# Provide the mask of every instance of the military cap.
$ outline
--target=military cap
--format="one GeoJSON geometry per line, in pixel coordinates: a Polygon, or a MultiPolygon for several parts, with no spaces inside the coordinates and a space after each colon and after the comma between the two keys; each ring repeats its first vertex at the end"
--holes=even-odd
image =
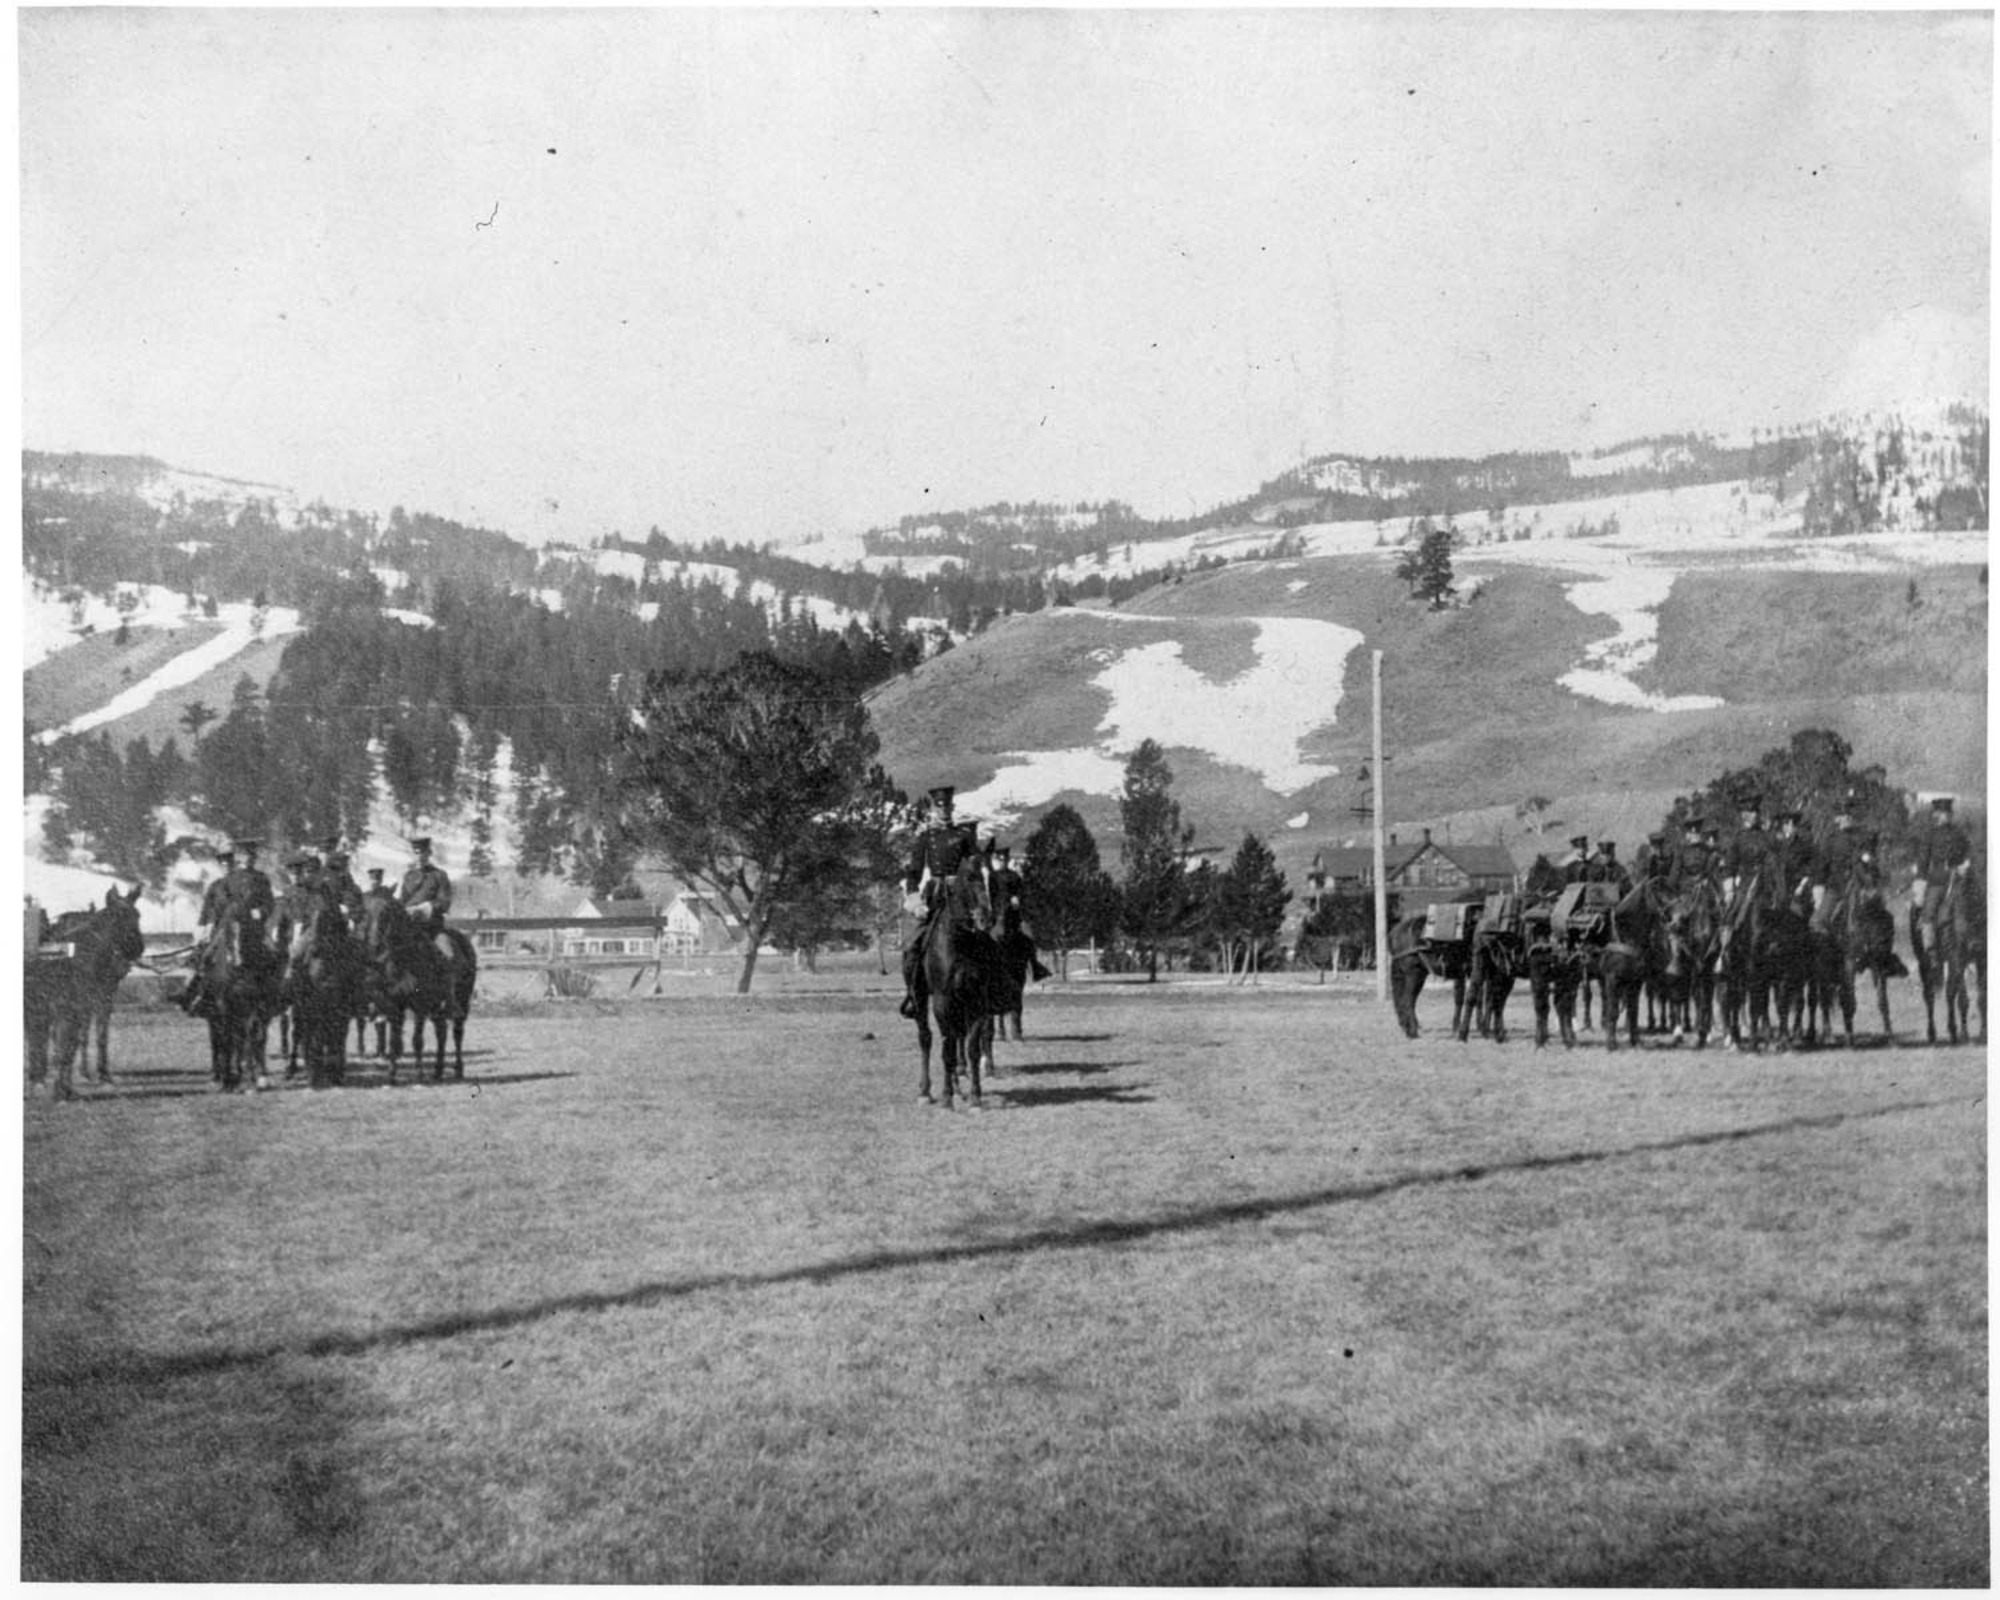
{"type": "Polygon", "coordinates": [[[235,851],[230,845],[217,848],[213,853],[217,861],[234,861],[235,851]]]}
{"type": "Polygon", "coordinates": [[[327,854],[325,858],[326,864],[330,866],[346,866],[351,860],[350,855],[344,851],[336,849],[327,854]]]}
{"type": "Polygon", "coordinates": [[[1930,802],[1930,809],[1935,813],[1951,814],[1954,807],[1955,797],[1949,794],[1939,794],[1932,796],[1930,802]]]}
{"type": "Polygon", "coordinates": [[[1648,834],[1647,842],[1656,846],[1665,844],[1667,836],[1665,830],[1656,830],[1648,834]]]}
{"type": "Polygon", "coordinates": [[[409,843],[415,851],[428,853],[432,847],[432,839],[428,836],[421,836],[410,839],[409,843]]]}
{"type": "Polygon", "coordinates": [[[382,879],[384,875],[384,871],[381,867],[367,869],[367,876],[372,880],[378,881],[382,879]]]}
{"type": "Polygon", "coordinates": [[[996,856],[1003,860],[1011,860],[1011,848],[1005,845],[998,845],[995,851],[996,856]]]}
{"type": "Polygon", "coordinates": [[[933,786],[927,792],[930,799],[939,804],[949,805],[955,800],[955,788],[952,784],[933,786]]]}
{"type": "Polygon", "coordinates": [[[1589,837],[1585,834],[1579,834],[1570,838],[1569,842],[1572,847],[1580,850],[1589,848],[1589,837]]]}
{"type": "Polygon", "coordinates": [[[1754,792],[1748,792],[1739,797],[1736,808],[1740,811],[1752,811],[1761,812],[1763,808],[1762,796],[1754,792]]]}
{"type": "Polygon", "coordinates": [[[1614,840],[1607,838],[1599,841],[1599,847],[1607,856],[1615,854],[1617,846],[1614,840]]]}
{"type": "Polygon", "coordinates": [[[315,857],[309,852],[301,850],[294,853],[284,861],[283,865],[289,870],[296,872],[313,866],[317,864],[315,857]]]}
{"type": "Polygon", "coordinates": [[[234,852],[253,853],[260,848],[264,841],[258,838],[250,837],[240,837],[232,840],[232,848],[234,852]]]}

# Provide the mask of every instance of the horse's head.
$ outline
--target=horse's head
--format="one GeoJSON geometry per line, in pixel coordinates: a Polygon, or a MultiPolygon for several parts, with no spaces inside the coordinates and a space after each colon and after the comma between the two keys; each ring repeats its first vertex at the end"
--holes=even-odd
{"type": "Polygon", "coordinates": [[[399,902],[389,895],[376,895],[364,899],[359,934],[364,951],[371,962],[380,963],[389,959],[409,942],[410,922],[407,913],[399,902]]]}
{"type": "Polygon", "coordinates": [[[969,860],[946,883],[945,913],[954,927],[970,927],[982,932],[990,931],[994,921],[992,900],[986,873],[969,860]]]}
{"type": "Polygon", "coordinates": [[[108,947],[117,958],[129,964],[140,960],[145,949],[138,908],[140,888],[137,884],[124,896],[114,887],[108,891],[104,907],[100,913],[101,925],[106,931],[108,947]]]}

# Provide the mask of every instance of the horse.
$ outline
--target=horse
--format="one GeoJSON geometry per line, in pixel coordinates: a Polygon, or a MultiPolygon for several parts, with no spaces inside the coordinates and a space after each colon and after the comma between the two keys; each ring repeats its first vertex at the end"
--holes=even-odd
{"type": "Polygon", "coordinates": [[[1031,974],[1036,982],[1050,975],[1040,965],[1033,940],[1020,928],[1001,934],[996,943],[1008,980],[1008,994],[1014,1004],[999,1013],[996,1026],[1000,1037],[1005,1040],[1011,1022],[1013,1040],[1019,1041],[1023,1038],[1022,1023],[1023,999],[1031,974]]]}
{"type": "Polygon", "coordinates": [[[28,952],[24,985],[24,1023],[30,1084],[45,1081],[52,1051],[57,1071],[51,1092],[57,1100],[74,1098],[72,1070],[81,1057],[85,1077],[89,1077],[93,1041],[96,1081],[109,1086],[113,1082],[108,1059],[109,1025],[116,991],[125,974],[145,954],[137,907],[140,891],[136,884],[127,895],[111,887],[101,908],[63,914],[49,931],[48,940],[68,947],[67,955],[28,952]]]}
{"type": "Polygon", "coordinates": [[[197,959],[203,998],[197,1008],[208,1022],[213,1076],[222,1092],[240,1092],[249,1078],[259,1090],[268,1086],[264,1057],[269,1025],[280,1004],[280,953],[273,948],[262,919],[243,920],[234,905],[223,908],[212,936],[197,959]]]}
{"type": "Polygon", "coordinates": [[[1409,1039],[1420,1035],[1414,1006],[1429,976],[1452,980],[1454,996],[1452,1031],[1462,1039],[1461,1024],[1467,1016],[1468,983],[1472,970],[1472,937],[1482,897],[1467,895],[1447,904],[1471,908],[1466,916],[1467,936],[1457,939],[1431,939],[1424,931],[1432,925],[1430,908],[1400,915],[1388,928],[1392,1002],[1398,1022],[1409,1039]]]}
{"type": "Polygon", "coordinates": [[[410,915],[399,901],[379,896],[364,905],[361,935],[364,956],[361,992],[365,1001],[388,1019],[389,1082],[395,1084],[402,1051],[404,1015],[412,1016],[414,1061],[419,1072],[424,1065],[426,1024],[434,1025],[437,1050],[433,1081],[443,1080],[448,1028],[453,1052],[454,1077],[463,1080],[463,1034],[476,983],[477,957],[470,940],[458,929],[429,927],[410,915]]]}
{"type": "Polygon", "coordinates": [[[1979,987],[1979,1042],[1985,1042],[1987,990],[1984,951],[1984,898],[1967,881],[1966,873],[1956,872],[1950,876],[1936,920],[1934,940],[1924,941],[1921,907],[1910,908],[1909,931],[1926,1012],[1927,1042],[1936,1045],[1935,999],[1941,992],[1944,1002],[1949,1043],[1971,1042],[1969,971],[1979,987]]]}
{"type": "Polygon", "coordinates": [[[970,1073],[969,1098],[974,1105],[982,1104],[984,1074],[991,1073],[994,1018],[1020,1007],[1020,987],[1013,978],[1000,945],[991,937],[992,907],[984,875],[967,866],[939,889],[945,898],[924,934],[916,1021],[921,1059],[919,1101],[934,1104],[931,1079],[932,1019],[942,1046],[941,1078],[945,1106],[950,1109],[960,1072],[970,1073]]]}
{"type": "Polygon", "coordinates": [[[1603,1014],[1606,1049],[1616,1051],[1621,1015],[1625,1019],[1629,1044],[1636,1049],[1640,1041],[1639,1012],[1641,999],[1649,983],[1664,974],[1674,955],[1667,910],[1662,893],[1653,880],[1645,879],[1625,894],[1609,912],[1607,939],[1598,956],[1598,968],[1604,985],[1605,999],[1603,1014]]]}
{"type": "Polygon", "coordinates": [[[1827,911],[1825,925],[1809,931],[1808,1038],[1815,1037],[1823,1020],[1826,1038],[1832,1040],[1837,1006],[1847,1046],[1853,1047],[1858,975],[1865,970],[1871,977],[1885,1040],[1893,1038],[1887,979],[1906,975],[1907,969],[1894,952],[1894,920],[1878,893],[1850,885],[1827,911]]]}
{"type": "Polygon", "coordinates": [[[293,1024],[290,1045],[302,1053],[311,1087],[340,1086],[345,1079],[347,1023],[356,1011],[363,975],[363,953],[341,910],[331,899],[310,895],[295,927],[286,957],[283,990],[293,1024]]]}
{"type": "Polygon", "coordinates": [[[1698,879],[1673,896],[1666,908],[1667,932],[1671,953],[1668,969],[1661,972],[1657,981],[1667,1003],[1668,1017],[1676,1044],[1690,1026],[1695,1034],[1695,1049],[1705,1048],[1713,1025],[1718,963],[1722,947],[1723,909],[1718,891],[1708,879],[1698,879]]]}
{"type": "Polygon", "coordinates": [[[1552,905],[1546,902],[1529,908],[1524,915],[1524,962],[1534,1008],[1536,1048],[1544,1048],[1548,1042],[1550,1014],[1555,1015],[1562,1044],[1569,1049],[1576,1044],[1576,1000],[1589,968],[1585,952],[1567,942],[1556,929],[1552,905]]]}
{"type": "Polygon", "coordinates": [[[1505,1043],[1504,1007],[1516,979],[1527,971],[1527,949],[1518,897],[1508,892],[1488,896],[1473,936],[1469,978],[1470,994],[1457,1019],[1457,1037],[1465,1042],[1475,1020],[1480,1034],[1498,1043],[1505,1043]]]}
{"type": "Polygon", "coordinates": [[[1755,898],[1757,881],[1753,876],[1749,888],[1750,910],[1735,929],[1723,938],[1716,970],[1725,1036],[1730,1049],[1760,1048],[1767,1031],[1781,1050],[1804,1038],[1804,1001],[1810,964],[1808,921],[1789,902],[1776,905],[1762,904],[1755,898]]]}

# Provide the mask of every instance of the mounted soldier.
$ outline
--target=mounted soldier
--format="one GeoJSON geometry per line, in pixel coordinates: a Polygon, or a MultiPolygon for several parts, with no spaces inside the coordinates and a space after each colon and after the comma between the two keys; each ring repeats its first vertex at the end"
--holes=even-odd
{"type": "Polygon", "coordinates": [[[1854,893],[1879,897],[1880,875],[1862,836],[1856,831],[1852,800],[1844,796],[1835,811],[1831,830],[1821,839],[1815,851],[1811,869],[1812,929],[1824,933],[1840,904],[1854,893]]]}
{"type": "Polygon", "coordinates": [[[281,864],[290,879],[276,899],[272,922],[275,943],[281,955],[287,952],[298,930],[307,920],[310,901],[323,894],[319,859],[308,851],[297,851],[281,864]]]}
{"type": "Polygon", "coordinates": [[[367,887],[361,891],[361,903],[364,914],[369,904],[379,900],[395,900],[394,892],[387,888],[383,881],[384,869],[378,867],[368,869],[366,874],[368,881],[367,887]]]}
{"type": "Polygon", "coordinates": [[[1915,876],[1911,886],[1912,904],[1917,909],[1926,947],[1936,948],[1938,920],[1951,879],[1971,876],[1972,856],[1968,833],[1953,819],[1954,797],[1945,793],[1932,796],[1929,807],[1929,825],[1916,840],[1915,876]]]}
{"type": "Polygon", "coordinates": [[[1676,897],[1684,895],[1698,884],[1713,882],[1718,862],[1717,854],[1702,817],[1691,812],[1682,825],[1682,838],[1673,851],[1667,886],[1676,897]]]}
{"type": "Polygon", "coordinates": [[[1001,934],[1008,938],[1028,939],[1030,969],[1035,982],[1040,982],[1052,975],[1033,952],[1032,935],[1025,930],[1023,908],[1024,879],[1011,865],[1011,849],[990,838],[987,849],[989,886],[1001,934]]]}
{"type": "Polygon", "coordinates": [[[1588,881],[1588,871],[1591,861],[1589,837],[1583,833],[1569,839],[1570,850],[1557,864],[1564,886],[1588,881]]]}
{"type": "Polygon", "coordinates": [[[417,857],[402,879],[396,896],[411,916],[427,923],[434,928],[442,925],[452,903],[452,886],[449,876],[432,860],[432,840],[427,836],[411,839],[410,844],[417,857]]]}
{"type": "Polygon", "coordinates": [[[1770,854],[1774,876],[1774,891],[1767,904],[1799,910],[1813,879],[1815,852],[1810,841],[1799,832],[1804,815],[1797,809],[1788,809],[1779,814],[1770,854]]]}
{"type": "Polygon", "coordinates": [[[1773,838],[1764,825],[1762,801],[1757,795],[1746,796],[1739,804],[1739,827],[1722,858],[1722,888],[1726,901],[1723,937],[1729,938],[1772,897],[1777,865],[1772,859],[1773,838]]]}
{"type": "Polygon", "coordinates": [[[1631,888],[1630,876],[1623,864],[1616,859],[1616,842],[1606,839],[1599,842],[1597,853],[1588,860],[1585,866],[1583,882],[1613,884],[1621,899],[1631,888]]]}
{"type": "Polygon", "coordinates": [[[1638,852],[1635,865],[1640,879],[1664,886],[1670,875],[1672,862],[1667,846],[1667,835],[1664,829],[1651,832],[1638,852]]]}
{"type": "Polygon", "coordinates": [[[944,784],[928,791],[931,820],[916,844],[904,876],[905,891],[915,902],[908,907],[918,918],[918,926],[904,944],[901,955],[906,994],[898,1010],[907,1018],[916,1018],[918,1010],[917,990],[924,941],[944,901],[944,885],[969,861],[978,861],[974,825],[954,822],[955,788],[944,784]]]}
{"type": "Polygon", "coordinates": [[[340,910],[352,926],[358,922],[362,909],[362,889],[353,879],[350,868],[351,856],[341,848],[338,838],[324,844],[319,878],[321,889],[340,910]]]}
{"type": "Polygon", "coordinates": [[[224,868],[223,874],[207,886],[198,916],[196,946],[193,956],[195,975],[181,995],[179,1003],[188,1014],[199,1014],[207,996],[201,977],[211,945],[225,922],[234,921],[244,938],[263,939],[276,909],[270,878],[255,863],[262,840],[242,837],[217,854],[218,864],[224,868]]]}

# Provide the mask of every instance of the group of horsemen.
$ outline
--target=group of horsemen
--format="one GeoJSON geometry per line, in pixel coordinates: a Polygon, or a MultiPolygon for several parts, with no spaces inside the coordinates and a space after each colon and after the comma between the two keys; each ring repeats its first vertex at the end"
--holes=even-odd
{"type": "Polygon", "coordinates": [[[949,886],[962,876],[983,881],[991,908],[993,928],[1001,940],[1029,939],[1029,961],[1035,982],[1049,977],[1049,971],[1032,952],[1032,942],[1025,927],[1022,907],[1023,879],[1011,863],[1011,850],[990,833],[982,840],[975,823],[954,821],[955,788],[947,784],[928,790],[929,820],[911,855],[903,882],[917,926],[902,948],[901,961],[906,993],[899,1009],[904,1017],[916,1018],[921,1002],[924,939],[946,906],[949,886]]]}
{"type": "MultiPolygon", "coordinates": [[[[1676,902],[1706,888],[1720,912],[1724,943],[1768,912],[1789,911],[1805,918],[1814,933],[1824,933],[1844,909],[1886,918],[1882,897],[1884,878],[1877,835],[1859,829],[1852,795],[1838,803],[1830,827],[1815,840],[1802,832],[1803,812],[1785,808],[1767,825],[1762,800],[1752,795],[1740,803],[1737,830],[1726,847],[1719,845],[1717,831],[1698,812],[1685,817],[1680,840],[1671,842],[1664,830],[1651,834],[1636,863],[1638,882],[1651,882],[1676,902]]],[[[1926,944],[1936,944],[1936,924],[1950,884],[1971,872],[1972,850],[1966,830],[1953,819],[1953,797],[1940,795],[1930,800],[1928,825],[1917,837],[1912,900],[1926,944]]],[[[1620,900],[1634,888],[1634,877],[1617,858],[1615,844],[1605,841],[1593,853],[1587,835],[1570,839],[1570,852],[1558,864],[1565,886],[1603,884],[1620,900]]],[[[1573,941],[1604,923],[1600,914],[1587,909],[1555,934],[1573,941]]],[[[1571,894],[1569,904],[1600,898],[1571,894]]]]}
{"type": "Polygon", "coordinates": [[[442,927],[453,901],[450,876],[434,862],[431,838],[421,837],[409,841],[416,857],[394,891],[385,886],[383,868],[369,868],[365,889],[351,876],[351,857],[337,838],[325,841],[317,850],[300,850],[281,863],[290,881],[280,892],[257,863],[261,840],[237,839],[217,855],[223,874],[208,885],[200,908],[194,956],[195,975],[179,1001],[193,1015],[203,1014],[207,998],[203,976],[212,944],[228,926],[249,931],[259,947],[281,956],[318,907],[335,909],[351,928],[358,929],[373,900],[394,900],[412,919],[434,928],[442,927]]]}

